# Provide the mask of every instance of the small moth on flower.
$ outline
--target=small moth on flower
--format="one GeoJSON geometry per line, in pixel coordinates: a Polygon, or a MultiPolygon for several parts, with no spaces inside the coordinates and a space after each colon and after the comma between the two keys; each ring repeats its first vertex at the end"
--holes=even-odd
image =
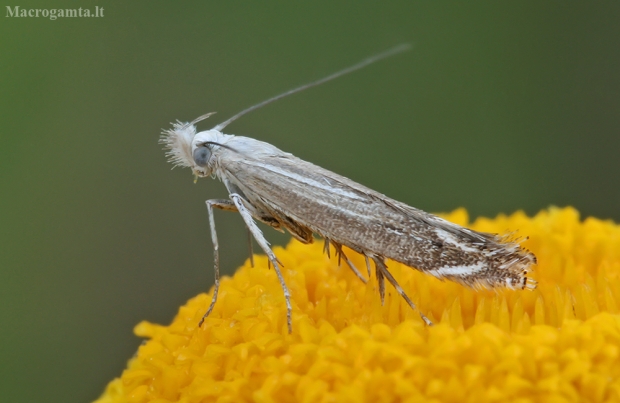
{"type": "MultiPolygon", "coordinates": [[[[229,199],[206,200],[214,252],[215,287],[211,304],[199,324],[210,314],[216,302],[219,288],[219,264],[218,243],[213,213],[214,208],[239,212],[249,231],[274,267],[283,289],[287,310],[288,332],[292,332],[292,311],[289,292],[280,269],[281,265],[254,220],[260,221],[280,231],[286,230],[302,243],[313,243],[315,233],[324,239],[326,254],[330,254],[330,245],[362,281],[367,281],[342,251],[343,245],[365,256],[368,274],[373,260],[382,303],[385,296],[385,278],[413,309],[417,309],[387,268],[385,261],[391,259],[441,279],[448,279],[473,288],[507,287],[513,289],[534,289],[537,283],[526,275],[536,260],[534,255],[521,247],[519,241],[503,236],[470,230],[395,200],[346,178],[282,151],[270,144],[247,137],[223,134],[224,127],[243,115],[281,98],[333,79],[409,49],[410,45],[400,45],[324,78],[289,91],[250,107],[210,130],[196,133],[196,124],[214,113],[205,114],[188,123],[174,122],[172,129],[164,130],[160,142],[165,145],[171,162],[177,166],[190,167],[196,177],[215,176],[223,182],[229,192],[229,199]]],[[[426,324],[432,325],[431,321],[418,311],[426,324]]]]}

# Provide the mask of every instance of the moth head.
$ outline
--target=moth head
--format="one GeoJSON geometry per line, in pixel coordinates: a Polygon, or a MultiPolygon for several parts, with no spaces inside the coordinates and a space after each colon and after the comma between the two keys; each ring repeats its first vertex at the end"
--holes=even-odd
{"type": "Polygon", "coordinates": [[[191,149],[193,163],[192,168],[196,176],[201,177],[209,176],[213,171],[215,166],[214,149],[220,147],[230,148],[220,143],[220,142],[224,136],[220,131],[213,129],[209,130],[203,131],[196,134],[193,139],[191,149]]]}
{"type": "Polygon", "coordinates": [[[208,164],[211,154],[210,150],[204,142],[210,139],[202,140],[203,134],[211,132],[203,132],[199,133],[200,139],[196,137],[196,124],[214,114],[213,112],[201,116],[188,123],[179,122],[173,123],[171,129],[164,130],[160,139],[160,143],[164,145],[166,150],[166,154],[170,162],[176,166],[192,168],[196,176],[207,176],[211,173],[208,164]]]}

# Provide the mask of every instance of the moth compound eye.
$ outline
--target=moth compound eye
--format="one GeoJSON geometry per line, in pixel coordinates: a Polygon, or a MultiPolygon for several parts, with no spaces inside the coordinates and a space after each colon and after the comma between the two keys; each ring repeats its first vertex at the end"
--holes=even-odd
{"type": "Polygon", "coordinates": [[[205,146],[203,145],[204,146],[199,146],[194,150],[193,155],[194,160],[197,165],[202,167],[206,167],[211,154],[210,150],[205,146]]]}

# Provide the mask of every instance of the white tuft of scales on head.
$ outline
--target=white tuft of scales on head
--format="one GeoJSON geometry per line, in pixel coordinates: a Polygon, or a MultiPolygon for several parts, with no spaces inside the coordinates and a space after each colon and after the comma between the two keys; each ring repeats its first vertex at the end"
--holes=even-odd
{"type": "Polygon", "coordinates": [[[216,112],[212,112],[200,116],[192,121],[187,123],[180,122],[172,123],[172,129],[163,130],[160,138],[159,143],[164,145],[166,150],[166,155],[171,163],[175,166],[184,167],[190,167],[194,166],[192,152],[192,142],[196,134],[196,124],[201,121],[206,119],[216,112]]]}

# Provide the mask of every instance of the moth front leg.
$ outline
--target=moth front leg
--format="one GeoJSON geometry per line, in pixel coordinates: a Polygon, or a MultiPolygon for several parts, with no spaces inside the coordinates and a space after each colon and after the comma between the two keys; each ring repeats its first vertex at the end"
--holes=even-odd
{"type": "Polygon", "coordinates": [[[231,211],[238,211],[234,203],[229,200],[221,199],[213,199],[205,201],[208,211],[210,225],[211,237],[214,249],[214,271],[215,275],[214,292],[210,306],[199,322],[199,327],[204,323],[205,318],[209,316],[213,309],[217,299],[219,288],[219,246],[216,231],[213,210],[214,207],[224,210],[231,211]]]}
{"type": "Polygon", "coordinates": [[[245,205],[240,195],[231,192],[230,198],[241,215],[248,228],[261,248],[266,254],[269,260],[274,267],[284,293],[287,310],[287,318],[288,332],[292,334],[292,308],[290,300],[290,294],[279,267],[281,264],[276,257],[262,233],[254,221],[252,216],[248,209],[245,205]]]}

